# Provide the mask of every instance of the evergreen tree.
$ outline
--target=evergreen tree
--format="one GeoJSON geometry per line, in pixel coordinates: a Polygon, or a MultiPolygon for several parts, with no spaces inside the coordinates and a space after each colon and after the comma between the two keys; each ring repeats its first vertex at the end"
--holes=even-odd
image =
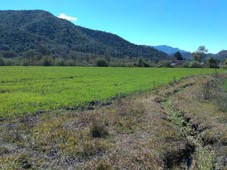
{"type": "Polygon", "coordinates": [[[176,58],[176,60],[183,60],[183,58],[180,52],[179,51],[174,54],[174,58],[176,58]]]}

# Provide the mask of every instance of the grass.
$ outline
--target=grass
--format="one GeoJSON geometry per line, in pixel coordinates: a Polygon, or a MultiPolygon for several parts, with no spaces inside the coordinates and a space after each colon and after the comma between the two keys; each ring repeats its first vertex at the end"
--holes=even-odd
{"type": "Polygon", "coordinates": [[[170,83],[148,92],[137,95],[131,95],[124,98],[118,98],[112,101],[112,104],[107,107],[102,107],[92,110],[77,111],[69,110],[57,110],[40,114],[28,114],[12,117],[0,118],[0,169],[105,169],[143,169],[226,169],[225,156],[227,152],[226,141],[226,113],[219,110],[215,103],[210,100],[205,100],[201,97],[204,82],[214,79],[209,76],[203,76],[195,77],[193,76],[174,83],[170,83]]]}
{"type": "Polygon", "coordinates": [[[179,92],[171,98],[171,106],[175,111],[184,113],[185,118],[187,118],[189,122],[193,127],[192,136],[196,136],[194,142],[197,148],[194,157],[195,166],[199,169],[226,169],[225,158],[227,151],[226,147],[227,139],[226,131],[227,131],[226,123],[227,117],[226,111],[227,111],[225,94],[223,94],[223,86],[222,85],[223,79],[227,77],[223,75],[223,77],[213,77],[205,76],[195,79],[196,84],[185,89],[179,92]],[[209,81],[209,93],[208,98],[204,98],[204,84],[207,84],[209,81]]]}
{"type": "Polygon", "coordinates": [[[226,92],[227,90],[227,78],[224,83],[224,86],[226,92]]]}
{"type": "Polygon", "coordinates": [[[171,68],[110,68],[78,67],[0,67],[0,114],[1,116],[21,114],[26,112],[33,113],[43,110],[53,110],[61,108],[68,109],[73,109],[93,101],[104,101],[112,98],[120,94],[131,94],[129,93],[144,91],[186,76],[211,73],[215,72],[211,69],[187,69],[179,68],[175,69],[171,68]]]}
{"type": "Polygon", "coordinates": [[[24,169],[29,166],[32,169],[123,169],[126,167],[129,169],[157,169],[163,164],[162,160],[169,149],[173,150],[176,154],[179,146],[184,146],[185,142],[182,138],[177,126],[166,120],[160,116],[164,116],[161,105],[153,101],[151,97],[145,98],[144,96],[136,95],[113,101],[113,104],[108,107],[103,107],[93,110],[86,110],[82,112],[68,111],[53,111],[52,114],[46,113],[38,115],[26,115],[3,119],[0,125],[0,169],[24,169]]]}

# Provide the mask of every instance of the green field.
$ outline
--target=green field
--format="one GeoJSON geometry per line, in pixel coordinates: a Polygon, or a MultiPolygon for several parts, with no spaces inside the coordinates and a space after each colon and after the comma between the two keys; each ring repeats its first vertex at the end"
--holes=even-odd
{"type": "Polygon", "coordinates": [[[113,97],[119,94],[128,94],[134,92],[142,91],[154,88],[152,87],[173,81],[174,76],[177,79],[186,76],[215,72],[211,69],[194,69],[172,68],[106,68],[84,67],[0,67],[0,115],[12,115],[24,113],[26,112],[31,113],[42,110],[52,110],[62,108],[74,108],[92,101],[104,101],[113,97]]]}

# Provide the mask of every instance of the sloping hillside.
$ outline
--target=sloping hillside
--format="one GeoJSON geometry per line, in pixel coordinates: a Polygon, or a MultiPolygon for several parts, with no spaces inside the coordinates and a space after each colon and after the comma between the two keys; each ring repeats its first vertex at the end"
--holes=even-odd
{"type": "Polygon", "coordinates": [[[213,56],[215,57],[215,58],[222,61],[226,59],[227,59],[227,50],[222,50],[224,51],[221,51],[213,56]]]}
{"type": "Polygon", "coordinates": [[[184,59],[191,59],[192,57],[191,53],[187,51],[179,49],[180,48],[174,48],[170,46],[162,45],[158,45],[160,46],[154,46],[152,47],[158,50],[166,53],[171,56],[173,56],[176,52],[180,52],[184,59]]]}
{"type": "Polygon", "coordinates": [[[91,55],[89,54],[120,58],[129,57],[142,57],[156,60],[159,59],[165,59],[168,55],[149,47],[136,45],[129,42],[116,35],[100,31],[97,31],[77,26],[68,21],[57,18],[48,12],[37,10],[32,11],[0,11],[0,50],[1,56],[5,58],[24,57],[51,55],[56,57],[73,58],[79,55],[82,56],[91,55]]]}

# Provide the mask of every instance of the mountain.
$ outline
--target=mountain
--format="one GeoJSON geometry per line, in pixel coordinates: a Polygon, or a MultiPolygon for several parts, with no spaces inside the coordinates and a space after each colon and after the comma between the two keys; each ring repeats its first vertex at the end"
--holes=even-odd
{"type": "Polygon", "coordinates": [[[219,60],[222,61],[226,60],[227,58],[227,50],[223,50],[218,53],[213,55],[212,57],[214,57],[214,58],[219,60]]]}
{"type": "Polygon", "coordinates": [[[162,45],[158,45],[160,46],[151,46],[154,48],[158,50],[166,53],[171,56],[172,56],[177,52],[179,51],[183,57],[183,58],[187,59],[191,59],[192,57],[190,52],[185,51],[178,48],[174,48],[170,46],[162,45]]]}
{"type": "Polygon", "coordinates": [[[102,56],[106,57],[121,58],[136,58],[140,57],[152,60],[159,60],[166,59],[168,55],[153,48],[138,45],[131,43],[116,35],[106,32],[93,30],[74,25],[74,24],[66,20],[56,17],[48,12],[40,10],[26,10],[16,11],[9,10],[5,11],[0,11],[0,57],[9,58],[25,57],[30,58],[32,57],[37,58],[48,55],[56,58],[73,59],[80,57],[81,58],[102,56]]]}

